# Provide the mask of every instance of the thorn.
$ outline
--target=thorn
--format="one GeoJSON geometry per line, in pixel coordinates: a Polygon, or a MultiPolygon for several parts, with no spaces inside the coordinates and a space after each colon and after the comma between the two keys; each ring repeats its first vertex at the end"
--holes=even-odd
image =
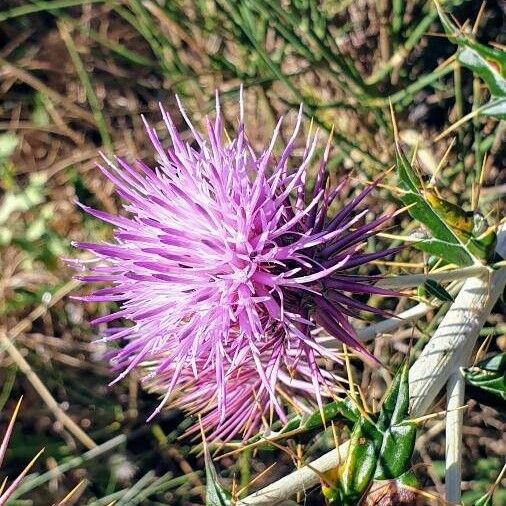
{"type": "Polygon", "coordinates": [[[398,129],[397,125],[394,111],[392,102],[390,98],[389,99],[389,104],[391,119],[393,129],[394,137],[394,143],[395,141],[397,147],[399,147],[399,138],[398,129]]]}
{"type": "Polygon", "coordinates": [[[419,139],[417,139],[415,144],[413,152],[410,163],[412,164],[410,165],[414,165],[416,161],[419,148],[419,139]]]}
{"type": "Polygon", "coordinates": [[[482,19],[485,9],[486,5],[486,1],[483,1],[481,5],[472,29],[472,34],[475,35],[481,23],[482,19]]]}
{"type": "Polygon", "coordinates": [[[437,175],[442,168],[446,161],[456,141],[456,138],[454,137],[442,157],[432,176],[431,180],[431,184],[435,184],[437,175]]]}
{"type": "Polygon", "coordinates": [[[476,190],[476,197],[472,200],[474,200],[474,204],[472,208],[473,212],[474,211],[479,207],[479,202],[481,191],[483,184],[485,176],[486,170],[486,165],[488,157],[488,153],[485,153],[483,158],[481,167],[480,172],[478,184],[476,190]]]}

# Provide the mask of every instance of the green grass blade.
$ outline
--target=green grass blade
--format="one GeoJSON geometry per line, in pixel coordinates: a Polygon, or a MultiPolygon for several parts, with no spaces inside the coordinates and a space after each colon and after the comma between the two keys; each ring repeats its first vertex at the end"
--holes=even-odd
{"type": "Polygon", "coordinates": [[[86,96],[98,128],[103,145],[108,152],[112,152],[112,141],[108,131],[107,125],[99,102],[94,90],[89,76],[80,57],[70,32],[68,24],[60,21],[58,24],[61,36],[66,46],[79,78],[85,90],[86,96]]]}

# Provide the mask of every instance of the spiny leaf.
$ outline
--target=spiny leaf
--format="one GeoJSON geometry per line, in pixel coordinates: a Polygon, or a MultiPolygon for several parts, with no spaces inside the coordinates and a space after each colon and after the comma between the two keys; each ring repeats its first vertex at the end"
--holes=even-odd
{"type": "Polygon", "coordinates": [[[409,371],[407,362],[395,377],[383,402],[378,416],[361,417],[356,421],[350,438],[348,450],[345,460],[339,467],[324,475],[329,483],[322,486],[324,494],[329,504],[344,506],[355,506],[374,480],[388,480],[397,479],[408,471],[415,443],[416,429],[415,424],[409,422],[409,386],[408,379],[409,371]]]}
{"type": "Polygon", "coordinates": [[[497,71],[502,77],[506,77],[506,52],[500,49],[482,44],[474,40],[472,33],[469,33],[469,30],[462,30],[454,24],[441,8],[438,2],[435,2],[441,22],[445,31],[448,35],[449,40],[462,47],[468,47],[474,50],[488,60],[492,61],[498,66],[497,71]]]}
{"type": "MultiPolygon", "coordinates": [[[[480,391],[484,391],[497,397],[503,401],[502,404],[506,409],[505,401],[506,403],[506,353],[502,353],[493,356],[485,360],[470,368],[463,368],[462,370],[466,383],[478,389],[478,396],[480,391]]],[[[479,401],[480,399],[477,395],[479,401]]]]}
{"type": "Polygon", "coordinates": [[[205,466],[206,474],[206,501],[205,499],[206,506],[232,506],[232,497],[230,493],[224,489],[220,482],[220,480],[212,461],[206,445],[204,445],[205,466]]]}
{"type": "Polygon", "coordinates": [[[414,448],[416,432],[416,424],[404,423],[409,417],[409,369],[407,360],[401,370],[396,376],[382,405],[377,425],[383,436],[382,442],[374,478],[380,480],[397,478],[408,470],[414,448]]]}
{"type": "Polygon", "coordinates": [[[476,260],[465,244],[461,240],[449,224],[434,210],[421,193],[419,179],[410,164],[398,143],[396,143],[396,160],[400,187],[403,192],[400,197],[401,201],[407,206],[412,206],[407,210],[413,218],[427,227],[433,237],[414,243],[415,247],[428,253],[439,257],[449,263],[453,263],[462,266],[468,266],[474,264],[476,260]]]}
{"type": "Polygon", "coordinates": [[[248,446],[253,445],[263,450],[273,450],[275,447],[269,443],[269,440],[277,441],[284,438],[295,438],[301,435],[321,428],[329,425],[332,421],[339,420],[351,427],[359,418],[359,411],[354,402],[347,398],[337,400],[326,404],[322,409],[316,410],[308,416],[296,416],[291,419],[283,426],[278,422],[271,427],[269,436],[265,436],[261,434],[254,436],[239,446],[248,446]]]}
{"type": "Polygon", "coordinates": [[[427,294],[432,296],[444,302],[454,302],[454,298],[441,284],[436,281],[431,279],[427,279],[424,284],[424,288],[427,294]]]}
{"type": "Polygon", "coordinates": [[[506,79],[499,74],[497,70],[497,66],[493,63],[481,56],[476,50],[467,47],[460,52],[457,59],[463,65],[467,67],[480,76],[485,82],[489,88],[491,95],[489,102],[482,108],[481,113],[488,116],[493,116],[499,119],[506,119],[506,79]]]}
{"type": "Polygon", "coordinates": [[[443,26],[451,41],[459,46],[457,61],[464,66],[470,69],[482,78],[489,88],[491,95],[490,101],[485,106],[481,108],[481,114],[495,117],[499,119],[506,119],[506,52],[500,49],[484,45],[476,42],[471,34],[459,29],[442,10],[436,2],[439,15],[443,26]]]}
{"type": "Polygon", "coordinates": [[[341,419],[346,422],[356,422],[359,417],[359,413],[354,402],[347,398],[346,399],[334,401],[324,406],[321,411],[317,410],[306,419],[305,419],[300,426],[307,430],[311,430],[322,427],[334,420],[341,419]],[[323,414],[323,420],[322,417],[322,412],[323,414]]]}
{"type": "MultiPolygon", "coordinates": [[[[338,480],[333,491],[333,498],[330,504],[351,506],[356,504],[369,485],[374,475],[382,442],[382,434],[372,422],[365,418],[360,418],[355,425],[350,438],[348,450],[345,460],[338,469],[338,480]]],[[[327,493],[327,497],[331,494],[327,493]]]]}

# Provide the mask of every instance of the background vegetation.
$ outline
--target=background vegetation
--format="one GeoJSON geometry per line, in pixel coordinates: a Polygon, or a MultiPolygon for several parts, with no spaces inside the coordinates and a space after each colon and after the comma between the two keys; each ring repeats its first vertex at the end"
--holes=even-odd
{"type": "MultiPolygon", "coordinates": [[[[491,117],[476,117],[436,143],[437,135],[488,99],[486,87],[467,68],[445,63],[455,52],[455,45],[445,37],[433,2],[422,0],[297,0],[274,2],[266,0],[5,0],[0,7],[0,393],[1,426],[5,424],[21,394],[25,397],[1,474],[15,475],[42,446],[46,448],[17,495],[18,504],[57,504],[81,479],[85,481],[66,504],[189,504],[202,502],[203,461],[180,436],[193,421],[170,409],[149,425],[144,424],[157,400],[139,389],[135,377],[108,389],[112,376],[103,357],[103,345],[92,343],[101,329],[90,329],[88,321],[109,308],[70,300],[69,294],[81,290],[62,258],[75,255],[70,240],[101,240],[110,236],[110,228],[78,211],[74,200],[111,212],[118,211],[112,187],[94,167],[99,149],[131,159],[152,157],[139,114],[160,127],[158,103],[173,111],[176,93],[182,97],[192,118],[198,120],[213,107],[214,89],[221,90],[230,131],[236,126],[238,86],[245,85],[248,135],[261,148],[280,114],[287,114],[287,131],[297,107],[303,101],[307,117],[327,132],[334,126],[334,149],[331,165],[335,179],[349,171],[364,183],[391,166],[395,154],[388,105],[393,103],[402,139],[409,147],[418,144],[421,171],[431,175],[454,136],[456,141],[437,182],[444,197],[470,210],[472,193],[487,152],[480,210],[494,223],[505,214],[502,199],[506,186],[504,124],[491,117]]],[[[506,453],[503,413],[470,398],[464,426],[464,498],[470,505],[497,477],[506,453]]],[[[370,399],[380,399],[392,376],[386,371],[400,364],[413,337],[416,355],[448,308],[444,304],[410,329],[376,339],[372,348],[388,369],[373,372],[357,363],[356,373],[360,386],[370,399]]],[[[250,454],[219,460],[219,472],[227,483],[234,478],[243,486],[273,462],[278,464],[251,487],[256,489],[293,469],[294,463],[285,452],[250,454]]],[[[449,0],[440,3],[461,22],[475,23],[479,41],[505,44],[505,2],[489,1],[482,12],[480,1],[449,0]]],[[[417,442],[417,460],[426,490],[441,491],[444,453],[443,421],[427,421],[417,442]]],[[[499,301],[482,332],[492,350],[506,350],[505,304],[499,301]]],[[[423,268],[423,254],[406,247],[388,272],[404,272],[423,268]]],[[[383,188],[370,199],[370,209],[377,212],[400,207],[392,193],[383,188]]],[[[306,443],[305,459],[333,446],[331,435],[306,443]]],[[[404,215],[397,220],[397,230],[407,234],[418,226],[404,215]]],[[[395,313],[414,303],[404,298],[397,305],[372,298],[371,304],[388,304],[395,313]]],[[[306,504],[324,504],[319,490],[309,491],[306,504]]],[[[378,263],[371,272],[385,272],[387,267],[378,263]]]]}

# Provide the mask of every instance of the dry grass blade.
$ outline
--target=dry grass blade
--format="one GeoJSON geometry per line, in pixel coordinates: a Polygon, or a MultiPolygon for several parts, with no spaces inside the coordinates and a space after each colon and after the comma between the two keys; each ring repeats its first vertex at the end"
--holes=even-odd
{"type": "Polygon", "coordinates": [[[75,103],[46,85],[45,83],[28,72],[12,64],[0,56],[0,66],[4,68],[7,74],[23,82],[47,96],[55,102],[60,104],[76,117],[85,121],[91,124],[95,124],[95,117],[89,112],[77,105],[75,103]]]}
{"type": "Polygon", "coordinates": [[[80,80],[85,90],[86,96],[89,104],[99,132],[101,137],[102,143],[107,152],[112,152],[112,143],[104,116],[102,112],[101,107],[88,74],[71,35],[69,24],[64,21],[59,21],[58,26],[61,36],[66,46],[80,80]]]}
{"type": "Polygon", "coordinates": [[[65,427],[72,434],[88,449],[96,447],[96,443],[62,410],[47,388],[37,375],[23,356],[4,332],[0,336],[0,344],[19,368],[25,375],[37,392],[54,415],[65,427]]]}

